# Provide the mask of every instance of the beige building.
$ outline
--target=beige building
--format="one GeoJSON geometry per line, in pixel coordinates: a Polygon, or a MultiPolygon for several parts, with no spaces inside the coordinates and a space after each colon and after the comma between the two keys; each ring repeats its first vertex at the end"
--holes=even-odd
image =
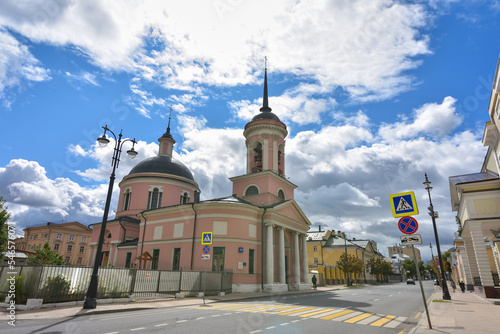
{"type": "Polygon", "coordinates": [[[496,71],[488,110],[490,119],[485,126],[482,142],[488,149],[481,170],[477,173],[449,177],[452,210],[457,212],[461,227],[460,238],[455,238],[457,273],[459,280],[463,280],[469,290],[474,290],[480,293],[484,293],[487,298],[500,298],[500,287],[498,276],[500,265],[500,180],[499,176],[500,164],[499,158],[500,150],[500,58],[496,71]]]}
{"type": "MultiPolygon", "coordinates": [[[[411,246],[402,246],[401,244],[397,244],[391,247],[388,247],[389,257],[391,257],[394,255],[398,256],[402,254],[406,255],[410,258],[412,259],[414,258],[412,248],[411,246]]],[[[417,263],[421,262],[421,256],[420,251],[419,249],[415,247],[415,254],[417,259],[417,263]]]]}
{"type": "Polygon", "coordinates": [[[63,256],[64,261],[70,265],[81,266],[86,265],[92,229],[78,222],[73,222],[57,224],[49,222],[44,225],[26,228],[23,230],[25,234],[23,240],[16,244],[17,249],[34,253],[36,249],[42,248],[47,241],[51,248],[59,254],[63,256]]]}

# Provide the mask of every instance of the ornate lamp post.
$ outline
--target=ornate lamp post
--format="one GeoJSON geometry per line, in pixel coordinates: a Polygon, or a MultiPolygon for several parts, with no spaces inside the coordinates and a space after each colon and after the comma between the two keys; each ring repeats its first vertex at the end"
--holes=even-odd
{"type": "Polygon", "coordinates": [[[104,131],[104,135],[97,139],[101,147],[106,146],[110,141],[106,136],[106,132],[109,131],[113,136],[115,140],[115,145],[111,164],[113,168],[111,173],[107,196],[105,206],[101,227],[92,275],[84,303],[83,309],[95,309],[97,305],[98,272],[98,269],[102,260],[102,249],[108,216],[110,204],[115,177],[115,171],[119,164],[122,147],[125,142],[129,141],[133,143],[132,148],[126,152],[132,159],[139,153],[133,149],[136,143],[135,139],[126,139],[122,141],[122,130],[117,139],[116,135],[106,126],[103,127],[104,131]]]}
{"type": "Polygon", "coordinates": [[[443,281],[442,284],[443,296],[443,300],[452,300],[447,286],[446,277],[442,260],[441,255],[440,245],[437,231],[436,222],[435,220],[436,216],[431,199],[430,191],[432,190],[431,183],[428,179],[426,172],[425,174],[425,182],[422,183],[427,186],[424,188],[427,190],[430,204],[429,208],[428,206],[429,214],[432,219],[435,238],[436,243],[437,253],[441,273],[443,281]]]}

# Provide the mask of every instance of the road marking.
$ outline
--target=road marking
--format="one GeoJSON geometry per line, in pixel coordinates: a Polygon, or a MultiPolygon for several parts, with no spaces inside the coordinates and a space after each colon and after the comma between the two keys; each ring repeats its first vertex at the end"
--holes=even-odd
{"type": "Polygon", "coordinates": [[[262,331],[260,330],[254,330],[256,331],[249,332],[249,334],[258,333],[262,331]]]}
{"type": "Polygon", "coordinates": [[[334,310],[330,311],[320,314],[309,317],[312,318],[318,318],[322,317],[335,313],[339,312],[345,309],[332,309],[334,310]]]}
{"type": "Polygon", "coordinates": [[[377,301],[381,299],[379,299],[374,299],[374,301],[377,301]]]}
{"type": "Polygon", "coordinates": [[[275,326],[271,326],[266,328],[264,329],[273,329],[277,327],[275,326]]]}
{"type": "Polygon", "coordinates": [[[334,310],[335,309],[324,309],[322,310],[321,310],[314,312],[301,315],[298,317],[308,317],[319,314],[334,310]]]}
{"type": "Polygon", "coordinates": [[[199,317],[194,320],[201,320],[206,318],[204,317],[199,317]]]}
{"type": "Polygon", "coordinates": [[[357,324],[367,325],[371,323],[380,319],[381,317],[382,316],[374,315],[358,322],[357,324]]]}
{"type": "Polygon", "coordinates": [[[218,317],[222,315],[219,314],[214,314],[216,315],[212,315],[212,317],[218,317]]]}
{"type": "Polygon", "coordinates": [[[285,326],[291,324],[289,323],[284,323],[280,324],[280,326],[285,326]]]}
{"type": "Polygon", "coordinates": [[[138,328],[130,329],[130,331],[134,331],[147,329],[145,327],[142,327],[138,328]]]}
{"type": "Polygon", "coordinates": [[[279,313],[279,315],[288,315],[300,312],[309,310],[314,309],[313,307],[305,308],[301,307],[300,309],[296,310],[294,310],[282,313],[279,313]]]}
{"type": "Polygon", "coordinates": [[[414,318],[416,319],[417,318],[420,316],[421,312],[418,312],[414,318]]]}
{"type": "Polygon", "coordinates": [[[321,319],[328,320],[345,315],[354,311],[351,310],[347,310],[339,312],[338,312],[334,314],[327,316],[319,318],[321,319]]]}
{"type": "Polygon", "coordinates": [[[362,314],[364,312],[355,311],[355,312],[348,314],[333,319],[334,321],[338,321],[343,322],[346,320],[351,318],[362,314]]]}
{"type": "Polygon", "coordinates": [[[158,324],[154,326],[156,327],[160,327],[169,325],[166,323],[162,324],[158,324]]]}
{"type": "Polygon", "coordinates": [[[295,320],[291,321],[291,323],[295,323],[300,321],[302,320],[295,320]]]}
{"type": "MultiPolygon", "coordinates": [[[[289,309],[294,309],[298,307],[299,306],[287,306],[289,307],[285,307],[273,310],[274,311],[268,313],[277,313],[279,312],[282,311],[289,309]]],[[[266,313],[268,312],[264,312],[262,313],[266,313]]]]}
{"type": "Polygon", "coordinates": [[[180,323],[187,322],[187,320],[181,320],[177,321],[177,323],[180,323]]]}
{"type": "Polygon", "coordinates": [[[107,334],[117,334],[120,332],[110,332],[108,333],[104,333],[107,334]]]}
{"type": "Polygon", "coordinates": [[[276,306],[270,305],[265,305],[267,306],[253,308],[247,309],[246,310],[242,310],[242,312],[253,312],[259,310],[265,309],[268,310],[272,310],[272,309],[284,306],[285,305],[274,305],[276,306]]]}
{"type": "Polygon", "coordinates": [[[375,326],[379,327],[385,324],[395,318],[396,318],[396,316],[388,315],[381,319],[369,325],[371,326],[375,326]]]}
{"type": "Polygon", "coordinates": [[[349,319],[344,322],[349,323],[355,323],[359,321],[369,317],[373,315],[373,313],[366,313],[349,319]]]}
{"type": "Polygon", "coordinates": [[[401,324],[403,322],[408,318],[405,317],[397,317],[397,318],[393,320],[382,327],[389,328],[394,328],[401,324]]]}

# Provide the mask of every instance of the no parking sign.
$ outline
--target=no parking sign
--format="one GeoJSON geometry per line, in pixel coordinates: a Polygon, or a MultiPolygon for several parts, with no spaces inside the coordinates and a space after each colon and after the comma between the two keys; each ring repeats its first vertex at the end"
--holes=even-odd
{"type": "Polygon", "coordinates": [[[401,218],[398,223],[398,227],[402,233],[407,234],[412,234],[416,232],[418,228],[418,224],[415,218],[408,216],[401,218]]]}

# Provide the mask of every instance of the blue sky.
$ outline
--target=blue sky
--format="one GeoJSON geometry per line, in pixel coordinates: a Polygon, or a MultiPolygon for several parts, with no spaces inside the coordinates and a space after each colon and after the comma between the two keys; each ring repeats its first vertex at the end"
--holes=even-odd
{"type": "MultiPolygon", "coordinates": [[[[111,149],[99,149],[95,141],[106,123],[117,135],[122,128],[124,137],[137,139],[139,154],[135,161],[123,156],[117,176],[118,181],[139,161],[156,154],[157,140],[165,131],[172,105],[172,132],[177,142],[174,155],[192,170],[205,199],[230,195],[232,189],[228,178],[245,173],[243,127],[259,110],[262,94],[264,56],[268,56],[269,104],[289,129],[286,150],[287,177],[298,186],[296,199],[314,225],[346,232],[349,238],[368,238],[377,241],[383,254],[388,246],[399,242],[400,233],[389,206],[389,194],[414,190],[422,213],[416,216],[425,245],[434,241],[430,217],[426,214],[427,198],[422,184],[425,171],[433,183],[433,202],[440,215],[438,225],[443,250],[450,248],[456,221],[450,207],[448,176],[479,172],[486,152],[481,142],[493,78],[500,51],[500,1],[462,0],[404,1],[380,0],[366,1],[182,1],[60,1],[56,0],[16,1],[0,2],[0,149],[0,194],[6,201],[18,229],[47,222],[78,221],[86,225],[100,221],[111,167],[111,149]]],[[[429,247],[420,247],[425,259],[430,253],[429,247]]]]}

